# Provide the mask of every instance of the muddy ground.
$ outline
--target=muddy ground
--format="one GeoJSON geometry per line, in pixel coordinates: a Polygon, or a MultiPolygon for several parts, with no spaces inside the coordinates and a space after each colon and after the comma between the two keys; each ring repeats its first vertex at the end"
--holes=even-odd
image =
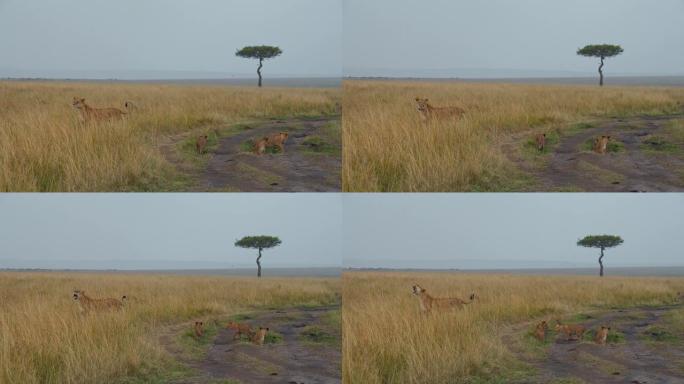
{"type": "Polygon", "coordinates": [[[227,321],[222,321],[217,334],[213,337],[202,356],[189,356],[178,342],[179,335],[188,330],[191,324],[175,327],[162,337],[162,344],[178,361],[190,368],[194,372],[193,377],[173,382],[177,384],[193,384],[219,382],[254,384],[266,383],[291,384],[341,384],[341,330],[331,325],[326,319],[333,311],[339,311],[340,306],[314,307],[303,307],[293,308],[250,314],[248,319],[239,322],[250,324],[251,328],[268,327],[273,334],[277,335],[277,341],[258,346],[245,339],[234,341],[234,331],[227,329],[223,326],[227,321]]]}
{"type": "Polygon", "coordinates": [[[335,192],[341,190],[341,138],[329,139],[329,133],[324,131],[332,124],[339,124],[340,116],[327,116],[316,118],[297,118],[265,121],[243,124],[240,131],[226,136],[219,136],[217,145],[204,154],[206,161],[199,170],[187,166],[180,160],[181,156],[174,152],[175,145],[167,145],[161,148],[163,155],[193,182],[190,191],[280,192],[335,192]],[[259,156],[246,149],[247,142],[282,131],[290,132],[283,153],[269,153],[259,156]],[[317,137],[325,140],[328,135],[326,151],[318,152],[307,142],[307,138],[317,137]]]}
{"type": "MultiPolygon", "coordinates": [[[[545,349],[542,357],[532,358],[521,349],[520,344],[513,343],[510,338],[503,338],[512,351],[537,370],[537,376],[515,383],[618,383],[641,384],[669,384],[684,383],[684,329],[678,334],[670,334],[663,325],[665,314],[682,306],[664,306],[662,307],[644,307],[597,312],[587,315],[585,319],[577,323],[585,325],[588,329],[595,330],[602,325],[610,326],[613,340],[604,346],[595,344],[588,336],[581,341],[575,340],[567,341],[551,333],[546,339],[551,341],[545,349]]],[[[537,343],[527,334],[533,325],[527,325],[522,329],[517,330],[517,338],[527,338],[527,343],[537,343]]]]}
{"type": "Polygon", "coordinates": [[[593,122],[586,128],[574,130],[569,133],[561,132],[558,144],[550,146],[548,153],[539,155],[532,161],[524,156],[517,156],[509,149],[503,148],[523,172],[531,176],[534,182],[533,191],[546,191],[649,192],[684,191],[684,143],[679,142],[668,133],[667,128],[673,121],[684,118],[683,114],[663,116],[640,116],[625,118],[616,118],[593,122]],[[608,135],[612,137],[611,141],[619,146],[619,150],[602,155],[595,153],[586,147],[588,141],[603,135],[608,135]]]}

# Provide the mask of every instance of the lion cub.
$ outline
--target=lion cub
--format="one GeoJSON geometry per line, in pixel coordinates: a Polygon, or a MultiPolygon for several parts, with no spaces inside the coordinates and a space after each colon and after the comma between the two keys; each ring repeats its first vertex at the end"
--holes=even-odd
{"type": "Polygon", "coordinates": [[[80,112],[81,119],[84,123],[88,123],[91,121],[122,119],[125,117],[126,113],[116,108],[95,108],[91,107],[86,103],[85,98],[81,98],[73,97],[72,106],[80,112]]]}
{"type": "Polygon", "coordinates": [[[557,323],[555,327],[555,331],[561,333],[565,335],[566,340],[572,340],[574,336],[579,340],[581,340],[583,336],[586,331],[585,327],[581,325],[567,324],[561,324],[560,320],[556,320],[557,323]]]}
{"type": "Polygon", "coordinates": [[[258,345],[263,345],[264,343],[265,337],[267,333],[269,330],[269,328],[259,327],[259,330],[256,331],[252,337],[252,342],[258,345]]]}
{"type": "Polygon", "coordinates": [[[208,137],[207,135],[202,135],[197,138],[196,143],[196,149],[199,155],[204,154],[206,145],[207,145],[208,137]]]}
{"type": "Polygon", "coordinates": [[[458,298],[435,298],[428,294],[426,290],[418,285],[413,285],[413,294],[419,297],[420,305],[420,310],[425,313],[430,312],[433,307],[440,309],[461,308],[465,305],[470,304],[477,298],[473,292],[470,296],[470,300],[467,302],[458,298]]]}
{"type": "Polygon", "coordinates": [[[254,150],[255,154],[259,155],[264,154],[268,145],[269,138],[267,137],[262,137],[261,139],[257,140],[254,144],[254,150]]]}
{"type": "Polygon", "coordinates": [[[535,140],[537,147],[538,151],[542,152],[543,151],[544,151],[546,139],[546,134],[544,133],[545,134],[540,134],[536,135],[535,140]]]}
{"type": "Polygon", "coordinates": [[[601,327],[596,333],[595,337],[595,341],[596,343],[601,345],[605,345],[607,341],[608,334],[611,328],[605,326],[601,326],[601,327]]]}
{"type": "Polygon", "coordinates": [[[198,338],[202,337],[204,333],[203,324],[203,322],[201,321],[195,321],[194,328],[195,336],[198,338]]]}
{"type": "Polygon", "coordinates": [[[287,132],[281,132],[272,134],[268,137],[267,146],[270,147],[277,147],[281,153],[285,153],[285,149],[284,145],[287,139],[288,139],[289,133],[287,132]]]}
{"type": "Polygon", "coordinates": [[[234,335],[234,340],[239,338],[244,334],[249,336],[253,333],[251,327],[247,324],[243,324],[231,321],[226,326],[227,329],[231,329],[236,331],[234,335]]]}
{"type": "Polygon", "coordinates": [[[594,151],[600,154],[605,154],[607,151],[607,147],[608,143],[611,138],[611,136],[607,136],[603,135],[601,137],[597,137],[594,141],[594,151]]]}
{"type": "Polygon", "coordinates": [[[548,326],[547,322],[544,320],[537,324],[535,328],[534,335],[540,342],[544,342],[545,340],[545,333],[548,326]]]}

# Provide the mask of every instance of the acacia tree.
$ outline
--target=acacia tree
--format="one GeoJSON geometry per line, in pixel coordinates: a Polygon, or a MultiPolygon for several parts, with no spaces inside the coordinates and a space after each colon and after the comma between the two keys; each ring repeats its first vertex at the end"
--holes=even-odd
{"type": "Polygon", "coordinates": [[[604,60],[607,58],[614,57],[624,52],[623,48],[618,45],[603,44],[599,45],[588,45],[580,49],[578,49],[577,54],[582,56],[589,57],[600,57],[600,65],[598,70],[600,77],[600,81],[598,85],[603,86],[604,81],[603,70],[604,64],[604,60]]]}
{"type": "Polygon", "coordinates": [[[261,70],[263,66],[263,60],[270,59],[276,57],[282,54],[282,50],[278,47],[274,46],[267,46],[264,45],[260,46],[248,46],[241,49],[236,52],[236,56],[253,59],[259,59],[259,65],[257,69],[258,79],[258,86],[261,87],[262,85],[262,77],[261,70]]]}
{"type": "Polygon", "coordinates": [[[600,276],[604,276],[604,268],[602,260],[603,260],[604,254],[605,249],[615,247],[620,245],[623,243],[623,239],[619,236],[609,235],[589,235],[580,240],[578,240],[577,245],[579,246],[591,248],[600,248],[600,256],[598,260],[600,267],[600,276]]]}
{"type": "Polygon", "coordinates": [[[256,263],[258,267],[257,277],[261,277],[261,267],[260,260],[262,256],[262,251],[265,249],[269,249],[277,246],[281,244],[281,240],[277,237],[269,236],[265,236],[247,236],[235,242],[235,247],[258,249],[258,256],[256,260],[256,263]]]}

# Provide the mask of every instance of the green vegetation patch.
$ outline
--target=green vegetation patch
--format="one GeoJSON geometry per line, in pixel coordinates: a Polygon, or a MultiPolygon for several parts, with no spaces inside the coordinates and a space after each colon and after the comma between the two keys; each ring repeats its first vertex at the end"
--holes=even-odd
{"type": "Polygon", "coordinates": [[[643,151],[664,152],[675,152],[679,150],[679,146],[671,142],[666,138],[662,136],[653,135],[649,135],[643,139],[641,147],[643,151]]]}
{"type": "Polygon", "coordinates": [[[678,340],[677,336],[664,327],[657,325],[653,325],[644,330],[642,334],[643,338],[650,341],[659,342],[674,342],[678,340]]]}
{"type": "Polygon", "coordinates": [[[193,325],[188,325],[186,330],[179,336],[178,341],[180,345],[189,356],[196,358],[200,358],[204,356],[210,344],[214,339],[218,332],[219,328],[219,324],[214,321],[204,321],[203,333],[201,337],[196,336],[193,325]]]}
{"type": "Polygon", "coordinates": [[[547,154],[552,153],[554,148],[559,144],[560,140],[560,134],[554,130],[555,131],[546,132],[546,139],[544,149],[540,151],[537,146],[536,139],[536,134],[528,138],[528,140],[523,143],[523,154],[527,157],[534,157],[547,154]]]}
{"type": "Polygon", "coordinates": [[[303,340],[313,343],[328,344],[336,344],[338,341],[338,337],[321,327],[317,326],[307,326],[301,331],[300,335],[303,340]]]}
{"type": "Polygon", "coordinates": [[[311,135],[306,138],[302,143],[302,144],[307,152],[322,153],[332,153],[337,152],[338,148],[327,142],[321,137],[315,135],[311,135]]]}
{"type": "Polygon", "coordinates": [[[269,330],[264,339],[264,343],[267,344],[276,344],[281,343],[285,340],[284,339],[283,335],[277,332],[270,330],[269,330]]]}

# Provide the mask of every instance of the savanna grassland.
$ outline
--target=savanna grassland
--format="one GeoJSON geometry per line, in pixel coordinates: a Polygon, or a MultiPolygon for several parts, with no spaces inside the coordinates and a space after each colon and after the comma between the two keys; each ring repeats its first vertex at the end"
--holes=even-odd
{"type": "Polygon", "coordinates": [[[206,86],[150,84],[64,82],[32,82],[0,81],[0,191],[24,192],[29,191],[164,191],[187,190],[191,182],[162,152],[162,148],[171,146],[175,156],[191,167],[198,161],[194,156],[194,137],[207,133],[210,147],[220,137],[243,131],[247,122],[296,117],[306,118],[337,114],[340,91],[335,89],[263,88],[228,86],[206,86]],[[106,122],[85,125],[80,122],[78,111],[71,107],[72,97],[84,97],[89,105],[96,108],[115,107],[123,110],[126,100],[133,103],[124,121],[106,122]]]}
{"type": "MultiPolygon", "coordinates": [[[[599,311],[614,314],[616,309],[670,305],[677,302],[677,292],[684,290],[684,278],[557,276],[484,275],[460,273],[348,272],[343,274],[343,381],[350,384],[487,383],[530,383],[529,379],[537,374],[536,369],[511,350],[520,347],[527,354],[545,355],[543,349],[559,345],[550,340],[543,346],[528,334],[536,321],[562,319],[572,322],[587,320],[590,316],[580,315],[599,311]],[[479,295],[477,300],[463,309],[428,314],[419,313],[419,299],[412,294],[411,286],[418,283],[435,297],[458,297],[466,300],[471,291],[479,295]],[[512,346],[510,340],[520,341],[512,346]]],[[[684,325],[681,306],[667,314],[667,324],[681,345],[684,325]]],[[[672,367],[682,367],[679,377],[684,377],[684,361],[669,361],[672,367]]],[[[588,362],[579,361],[580,371],[591,374],[588,362]]],[[[586,381],[566,381],[540,380],[546,383],[582,383],[586,381]]],[[[579,346],[597,350],[596,345],[589,341],[579,346]]],[[[618,332],[619,325],[613,324],[613,332],[618,332]]]]}
{"type": "Polygon", "coordinates": [[[67,273],[14,273],[0,273],[0,383],[166,383],[194,375],[191,369],[178,363],[160,344],[160,337],[168,327],[177,327],[187,322],[187,330],[190,334],[192,321],[203,320],[206,324],[247,311],[284,308],[294,306],[313,307],[339,304],[340,280],[333,278],[257,278],[67,273]],[[73,289],[85,290],[93,298],[130,296],[122,311],[103,311],[81,314],[71,296],[73,289]]]}
{"type": "MultiPolygon", "coordinates": [[[[492,83],[422,82],[346,80],[343,84],[343,142],[343,190],[348,191],[383,191],[402,192],[425,191],[522,191],[543,189],[528,175],[511,161],[511,156],[523,156],[535,134],[548,133],[548,145],[557,144],[558,137],[581,130],[596,120],[637,116],[655,116],[681,113],[684,102],[684,88],[668,87],[596,86],[574,85],[537,85],[492,83]],[[434,107],[457,106],[467,111],[462,119],[436,119],[426,124],[422,122],[415,103],[415,97],[428,98],[434,107]]],[[[682,132],[675,132],[673,141],[681,137],[682,132]]]]}

